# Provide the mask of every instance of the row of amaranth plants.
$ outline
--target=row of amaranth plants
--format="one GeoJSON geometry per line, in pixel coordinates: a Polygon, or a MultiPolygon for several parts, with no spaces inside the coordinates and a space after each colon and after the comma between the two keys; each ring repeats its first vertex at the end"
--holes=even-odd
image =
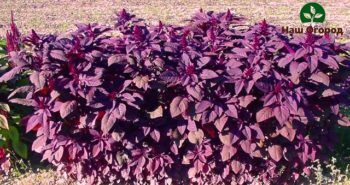
{"type": "Polygon", "coordinates": [[[9,32],[7,39],[8,59],[11,67],[0,78],[0,82],[6,82],[17,78],[18,74],[29,73],[30,85],[21,86],[9,96],[10,102],[33,107],[34,111],[22,120],[27,132],[37,132],[31,149],[41,154],[43,159],[57,166],[58,170],[78,179],[87,179],[89,183],[105,182],[177,184],[226,184],[233,181],[242,184],[255,182],[274,183],[286,183],[300,180],[302,173],[311,174],[310,165],[312,161],[326,157],[332,150],[337,138],[334,131],[335,125],[350,126],[349,120],[340,113],[340,107],[348,103],[347,86],[346,81],[349,69],[349,45],[336,43],[332,35],[317,36],[310,33],[294,36],[283,35],[277,28],[265,22],[244,28],[240,27],[244,19],[234,15],[229,10],[225,13],[197,12],[186,26],[165,25],[161,22],[157,25],[150,25],[123,10],[117,14],[115,27],[92,24],[80,24],[75,31],[60,35],[52,34],[41,35],[33,31],[27,36],[9,32]]]}

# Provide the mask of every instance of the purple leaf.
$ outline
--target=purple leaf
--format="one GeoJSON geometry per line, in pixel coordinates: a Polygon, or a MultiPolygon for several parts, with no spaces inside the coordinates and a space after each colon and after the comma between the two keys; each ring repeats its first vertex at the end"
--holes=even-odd
{"type": "Polygon", "coordinates": [[[337,62],[333,57],[329,56],[326,58],[322,58],[322,57],[318,59],[321,61],[321,62],[327,65],[331,68],[336,70],[339,69],[339,66],[337,62]]]}
{"type": "Polygon", "coordinates": [[[232,160],[231,165],[231,167],[233,171],[235,174],[239,174],[243,168],[242,165],[243,167],[242,163],[236,160],[232,160]]]}
{"type": "Polygon", "coordinates": [[[208,109],[210,106],[211,108],[212,103],[208,101],[204,100],[202,100],[202,101],[196,104],[196,113],[201,113],[208,109]]]}
{"type": "Polygon", "coordinates": [[[278,66],[283,68],[291,62],[292,62],[292,61],[294,58],[295,57],[291,54],[287,54],[285,57],[281,58],[278,62],[278,66]]]}
{"type": "Polygon", "coordinates": [[[204,69],[200,75],[201,78],[206,80],[208,79],[212,79],[218,77],[218,74],[217,73],[213,71],[208,69],[204,69]]]}
{"type": "Polygon", "coordinates": [[[245,108],[252,102],[255,100],[255,97],[251,95],[249,95],[245,96],[239,97],[239,105],[245,108]]]}
{"type": "Polygon", "coordinates": [[[22,69],[21,67],[16,67],[12,69],[4,74],[0,77],[0,82],[6,82],[13,79],[16,75],[20,73],[22,69]]]}
{"type": "Polygon", "coordinates": [[[33,142],[32,146],[32,150],[38,153],[41,153],[43,148],[44,147],[45,147],[47,139],[47,137],[43,135],[39,137],[33,142]]]}
{"type": "Polygon", "coordinates": [[[191,87],[193,86],[187,86],[186,89],[188,94],[189,94],[196,99],[200,101],[202,98],[202,91],[200,87],[198,86],[191,87]]]}
{"type": "Polygon", "coordinates": [[[38,72],[34,71],[30,76],[30,78],[29,78],[31,82],[35,85],[36,88],[41,89],[44,87],[45,83],[45,81],[46,81],[44,76],[38,72]]]}
{"type": "Polygon", "coordinates": [[[296,134],[296,130],[292,128],[290,128],[286,126],[284,127],[280,130],[279,131],[279,132],[282,136],[286,138],[290,141],[292,142],[294,139],[296,134]]]}
{"type": "Polygon", "coordinates": [[[237,118],[238,118],[238,112],[236,106],[231,104],[229,104],[227,105],[228,109],[226,112],[226,115],[230,117],[237,118]]]}
{"type": "Polygon", "coordinates": [[[296,60],[303,57],[307,54],[307,50],[303,48],[301,48],[297,50],[294,55],[294,59],[296,60]]]}
{"type": "Polygon", "coordinates": [[[290,115],[289,111],[287,107],[282,105],[283,106],[278,106],[273,109],[273,113],[276,118],[281,125],[283,125],[288,119],[290,115]]]}
{"type": "Polygon", "coordinates": [[[264,107],[263,109],[259,110],[256,114],[256,118],[257,122],[262,122],[269,119],[273,117],[273,112],[271,108],[269,107],[264,107]]]}
{"type": "Polygon", "coordinates": [[[60,161],[61,160],[63,156],[64,150],[63,146],[59,147],[59,149],[55,152],[54,156],[55,154],[55,159],[56,161],[60,161]]]}
{"type": "Polygon", "coordinates": [[[236,48],[235,47],[232,51],[242,57],[247,57],[247,49],[241,48],[237,48],[239,47],[236,48]]]}
{"type": "Polygon", "coordinates": [[[243,151],[248,154],[252,154],[255,149],[255,144],[252,144],[250,140],[242,140],[240,143],[240,145],[243,151]]]}
{"type": "Polygon", "coordinates": [[[98,144],[93,145],[92,152],[92,156],[94,157],[99,156],[97,155],[101,152],[100,143],[96,143],[98,144]]]}
{"type": "Polygon", "coordinates": [[[54,59],[62,61],[68,61],[68,60],[65,55],[65,53],[61,50],[57,50],[55,49],[50,51],[50,56],[54,59]]]}
{"type": "Polygon", "coordinates": [[[237,142],[239,138],[235,135],[233,133],[229,133],[224,135],[222,134],[220,134],[219,137],[221,142],[225,145],[231,145],[237,142]]]}
{"type": "Polygon", "coordinates": [[[204,134],[202,130],[197,130],[199,131],[191,131],[188,135],[188,139],[191,143],[196,144],[198,144],[202,142],[204,137],[204,134]]]}
{"type": "Polygon", "coordinates": [[[269,147],[268,150],[269,153],[272,159],[277,162],[280,161],[283,156],[282,147],[278,145],[273,145],[269,147]]]}
{"type": "Polygon", "coordinates": [[[322,93],[322,97],[326,97],[335,96],[340,94],[340,92],[334,89],[329,88],[329,89],[324,90],[322,93]]]}
{"type": "Polygon", "coordinates": [[[114,125],[120,115],[119,110],[114,109],[113,111],[105,113],[101,121],[101,129],[104,134],[108,133],[114,125]]]}
{"type": "Polygon", "coordinates": [[[225,126],[226,122],[227,124],[228,117],[224,116],[221,117],[215,121],[214,126],[215,124],[215,126],[218,130],[219,131],[221,132],[225,126]]]}
{"type": "Polygon", "coordinates": [[[26,106],[33,106],[33,100],[29,99],[14,98],[9,100],[12,104],[13,103],[20,104],[26,106]]]}
{"type": "Polygon", "coordinates": [[[346,116],[342,116],[344,117],[339,118],[337,122],[339,125],[344,126],[348,126],[346,127],[350,126],[350,121],[346,116]]]}
{"type": "Polygon", "coordinates": [[[328,76],[329,75],[324,74],[326,73],[321,72],[317,72],[313,74],[312,74],[310,78],[311,79],[315,81],[323,84],[327,86],[329,86],[330,80],[328,76]]]}
{"type": "Polygon", "coordinates": [[[160,138],[160,132],[157,130],[153,130],[150,134],[150,135],[154,141],[155,140],[157,142],[159,142],[160,138]]]}
{"type": "Polygon", "coordinates": [[[148,87],[148,85],[149,77],[147,76],[138,76],[134,78],[133,82],[135,83],[136,87],[145,89],[145,91],[148,87]]]}
{"type": "Polygon", "coordinates": [[[166,82],[170,83],[174,83],[178,81],[179,77],[177,73],[172,71],[166,71],[162,73],[160,77],[160,78],[166,82]]]}
{"type": "Polygon", "coordinates": [[[62,118],[66,118],[69,115],[75,110],[76,110],[77,106],[78,106],[76,101],[72,100],[74,101],[68,101],[63,103],[60,109],[60,114],[62,118]]]}
{"type": "Polygon", "coordinates": [[[244,86],[244,81],[243,80],[239,80],[235,82],[235,94],[239,95],[238,94],[240,93],[244,86]]]}
{"type": "Polygon", "coordinates": [[[179,115],[185,111],[187,110],[188,106],[188,102],[187,98],[184,98],[180,96],[176,96],[178,97],[175,97],[172,101],[170,105],[170,111],[171,115],[173,118],[179,115]]]}
{"type": "Polygon", "coordinates": [[[42,115],[32,115],[26,122],[26,133],[30,132],[32,130],[38,125],[43,123],[43,119],[42,115]]]}
{"type": "Polygon", "coordinates": [[[311,59],[310,64],[310,70],[312,74],[317,68],[318,66],[318,57],[313,55],[313,56],[310,57],[310,61],[311,59]]]}
{"type": "Polygon", "coordinates": [[[220,154],[221,154],[222,161],[226,161],[230,159],[236,154],[237,150],[235,147],[227,145],[224,145],[220,154]]]}
{"type": "Polygon", "coordinates": [[[155,119],[158,118],[163,117],[163,110],[162,106],[159,106],[158,108],[151,112],[149,112],[150,117],[151,119],[155,119]]]}

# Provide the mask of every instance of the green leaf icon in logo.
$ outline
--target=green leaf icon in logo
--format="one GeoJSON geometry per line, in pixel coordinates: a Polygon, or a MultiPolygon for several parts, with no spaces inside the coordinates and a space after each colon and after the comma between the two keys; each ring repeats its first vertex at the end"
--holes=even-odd
{"type": "Polygon", "coordinates": [[[300,12],[300,18],[302,23],[308,23],[310,22],[311,24],[316,23],[323,23],[325,19],[325,11],[323,7],[320,4],[316,3],[306,3],[308,4],[304,5],[300,12]]]}

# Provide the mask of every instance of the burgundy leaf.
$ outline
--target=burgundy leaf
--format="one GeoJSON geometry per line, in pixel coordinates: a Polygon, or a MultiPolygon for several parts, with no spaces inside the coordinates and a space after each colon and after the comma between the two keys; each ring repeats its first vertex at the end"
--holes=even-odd
{"type": "Polygon", "coordinates": [[[55,154],[55,159],[56,161],[60,161],[63,156],[64,152],[64,149],[62,145],[60,148],[59,146],[59,149],[55,152],[54,156],[55,154]]]}
{"type": "Polygon", "coordinates": [[[201,113],[208,109],[212,104],[211,102],[204,100],[202,100],[202,101],[196,104],[196,113],[201,113]]]}
{"type": "Polygon", "coordinates": [[[219,131],[221,132],[225,126],[226,122],[227,124],[228,117],[224,116],[221,117],[215,121],[214,126],[215,124],[215,126],[218,130],[219,131]]]}
{"type": "Polygon", "coordinates": [[[231,145],[238,141],[239,138],[235,135],[232,133],[228,133],[224,135],[222,134],[219,135],[220,141],[225,145],[231,145]]]}
{"type": "Polygon", "coordinates": [[[317,72],[315,73],[312,75],[311,75],[310,79],[314,80],[315,81],[323,84],[327,86],[329,86],[330,80],[328,76],[329,75],[324,74],[326,73],[321,72],[317,72]]]}
{"type": "Polygon", "coordinates": [[[244,86],[244,81],[243,80],[239,80],[235,82],[235,93],[238,94],[240,93],[244,86]]]}
{"type": "Polygon", "coordinates": [[[197,130],[199,131],[191,131],[188,135],[188,139],[191,143],[196,144],[197,144],[201,143],[204,137],[204,134],[202,130],[197,130]]]}
{"type": "Polygon", "coordinates": [[[150,134],[150,135],[152,138],[154,140],[158,142],[159,142],[160,138],[160,132],[157,130],[153,130],[150,134]]]}
{"type": "Polygon", "coordinates": [[[50,52],[50,56],[55,59],[58,60],[62,61],[66,61],[68,60],[65,55],[65,53],[61,50],[53,49],[55,50],[51,50],[50,52]]]}
{"type": "Polygon", "coordinates": [[[269,155],[270,153],[271,158],[277,162],[280,161],[283,156],[282,147],[278,145],[273,145],[268,148],[269,155]]]}
{"type": "Polygon", "coordinates": [[[66,118],[69,115],[75,110],[76,110],[77,106],[78,106],[76,101],[72,100],[74,101],[68,101],[62,104],[62,105],[60,109],[60,114],[62,118],[66,118]]]}
{"type": "Polygon", "coordinates": [[[228,106],[228,110],[226,111],[226,115],[234,118],[238,118],[238,111],[235,105],[228,104],[230,105],[226,105],[228,106]]]}
{"type": "Polygon", "coordinates": [[[239,97],[239,105],[245,108],[253,101],[255,100],[255,97],[251,95],[249,95],[245,96],[239,97]]]}
{"type": "Polygon", "coordinates": [[[145,91],[148,87],[148,85],[149,77],[147,76],[138,76],[134,78],[133,82],[135,83],[136,87],[145,89],[145,91]]]}
{"type": "Polygon", "coordinates": [[[286,138],[290,141],[292,142],[294,139],[296,134],[296,130],[292,128],[290,128],[286,126],[282,128],[279,132],[282,136],[286,138]]]}
{"type": "Polygon", "coordinates": [[[343,116],[340,118],[339,118],[337,123],[342,126],[350,126],[350,121],[347,117],[343,116]]]}
{"type": "Polygon", "coordinates": [[[29,78],[31,82],[35,85],[36,88],[41,89],[44,87],[45,83],[45,81],[46,81],[44,76],[38,72],[34,71],[30,76],[30,78],[29,78]]]}
{"type": "Polygon", "coordinates": [[[310,70],[312,73],[317,69],[318,65],[318,57],[313,55],[313,56],[310,57],[310,61],[311,59],[310,64],[310,70]]]}
{"type": "Polygon", "coordinates": [[[240,145],[243,151],[248,154],[252,154],[255,148],[254,146],[256,145],[252,144],[250,140],[242,140],[240,143],[240,145]]]}
{"type": "Polygon", "coordinates": [[[329,88],[329,89],[324,90],[322,93],[322,97],[328,97],[338,95],[341,93],[337,90],[329,88]]]}
{"type": "Polygon", "coordinates": [[[172,83],[177,82],[177,81],[179,78],[178,74],[176,72],[170,71],[166,71],[162,73],[160,77],[161,79],[165,81],[170,83],[170,82],[172,83]]]}
{"type": "Polygon", "coordinates": [[[294,59],[296,60],[300,58],[305,56],[307,54],[307,50],[303,48],[301,48],[297,50],[294,55],[294,59]]]}
{"type": "Polygon", "coordinates": [[[263,109],[259,110],[256,114],[256,118],[257,122],[262,122],[271,118],[274,116],[273,113],[272,109],[269,107],[264,107],[263,109]]]}
{"type": "Polygon", "coordinates": [[[163,110],[162,106],[159,106],[158,108],[151,112],[149,112],[150,117],[151,119],[155,119],[158,118],[163,117],[163,110]]]}
{"type": "Polygon", "coordinates": [[[287,107],[282,105],[283,106],[278,106],[273,109],[273,113],[276,118],[281,125],[283,125],[288,119],[290,115],[289,111],[287,107]]]}
{"type": "Polygon", "coordinates": [[[208,69],[204,69],[200,75],[201,78],[206,80],[207,79],[212,79],[218,77],[218,74],[217,73],[213,71],[208,69]]]}
{"type": "Polygon", "coordinates": [[[108,133],[114,125],[117,120],[118,114],[119,111],[117,111],[113,110],[113,111],[105,113],[101,121],[101,129],[104,134],[108,133]]]}
{"type": "Polygon", "coordinates": [[[278,62],[278,66],[283,68],[291,62],[294,58],[295,57],[291,54],[287,54],[285,57],[281,58],[278,62]]]}
{"type": "Polygon", "coordinates": [[[221,154],[221,157],[223,161],[226,161],[230,159],[236,154],[237,150],[235,147],[227,145],[224,145],[220,154],[221,154]]]}
{"type": "Polygon", "coordinates": [[[235,174],[239,174],[243,168],[242,167],[242,163],[236,160],[232,160],[231,165],[231,167],[233,171],[235,174]]]}
{"type": "Polygon", "coordinates": [[[44,148],[46,144],[47,138],[47,137],[43,135],[39,137],[33,142],[32,146],[32,150],[38,153],[41,153],[43,148],[44,148]]]}
{"type": "Polygon", "coordinates": [[[175,97],[172,101],[170,105],[170,112],[172,117],[175,117],[179,115],[185,111],[187,110],[188,106],[188,102],[187,98],[184,98],[180,96],[176,96],[178,97],[175,97]]]}
{"type": "Polygon", "coordinates": [[[0,82],[6,82],[13,79],[16,75],[20,73],[22,69],[21,67],[16,67],[12,69],[4,74],[0,77],[0,82]]]}

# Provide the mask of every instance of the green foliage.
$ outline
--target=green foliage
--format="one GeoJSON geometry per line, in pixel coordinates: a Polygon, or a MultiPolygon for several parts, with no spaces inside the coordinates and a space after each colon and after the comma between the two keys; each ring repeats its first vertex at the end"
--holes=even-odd
{"type": "MultiPolygon", "coordinates": [[[[337,164],[336,162],[337,167],[341,169],[342,170],[346,170],[347,168],[350,164],[350,159],[349,161],[350,155],[350,128],[348,127],[343,127],[337,126],[336,131],[336,133],[339,139],[338,143],[335,148],[335,156],[334,156],[337,160],[337,164]]],[[[350,118],[350,108],[348,107],[341,109],[341,112],[345,115],[350,118]]]]}
{"type": "MultiPolygon", "coordinates": [[[[19,125],[22,117],[31,110],[17,105],[10,104],[7,100],[8,95],[17,87],[27,84],[29,82],[24,78],[20,77],[8,83],[1,83],[0,86],[0,147],[5,149],[11,154],[11,158],[16,160],[18,163],[17,156],[26,159],[28,156],[28,149],[27,144],[23,142],[22,138],[24,134],[19,125]]],[[[2,74],[7,67],[8,63],[6,60],[6,53],[5,49],[6,43],[5,41],[0,39],[0,74],[2,74]]]]}
{"type": "Polygon", "coordinates": [[[2,66],[6,64],[5,55],[6,55],[5,48],[6,44],[5,40],[1,40],[0,38],[0,66],[2,66]]]}

